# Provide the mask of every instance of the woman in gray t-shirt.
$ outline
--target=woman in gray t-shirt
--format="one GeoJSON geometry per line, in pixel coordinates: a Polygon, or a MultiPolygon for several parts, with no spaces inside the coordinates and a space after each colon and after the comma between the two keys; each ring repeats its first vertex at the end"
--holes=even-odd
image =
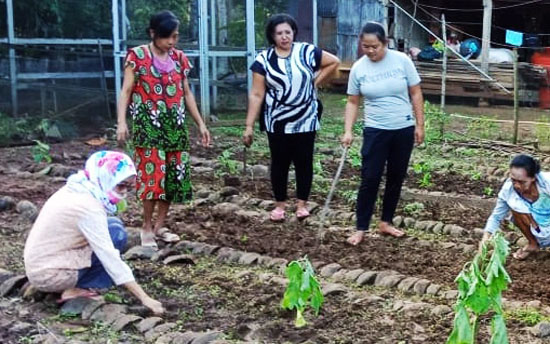
{"type": "Polygon", "coordinates": [[[342,138],[342,145],[347,146],[351,145],[353,139],[352,128],[357,118],[360,98],[364,97],[364,124],[362,154],[361,184],[359,189],[357,203],[357,231],[348,240],[349,244],[356,245],[363,241],[364,233],[368,230],[378,192],[379,185],[384,169],[387,163],[386,183],[381,220],[379,226],[379,233],[400,237],[405,234],[393,226],[392,222],[414,143],[419,144],[424,141],[424,124],[423,101],[420,85],[420,78],[413,63],[405,54],[388,49],[385,29],[380,23],[368,22],[363,28],[360,35],[360,41],[364,56],[355,62],[351,70],[348,85],[348,99],[345,112],[345,132],[342,138]]]}

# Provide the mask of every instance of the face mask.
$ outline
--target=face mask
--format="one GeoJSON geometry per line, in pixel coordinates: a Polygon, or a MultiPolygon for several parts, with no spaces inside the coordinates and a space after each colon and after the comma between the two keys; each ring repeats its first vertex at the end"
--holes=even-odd
{"type": "Polygon", "coordinates": [[[121,194],[115,191],[116,190],[112,190],[106,193],[109,198],[109,201],[113,204],[118,204],[118,203],[126,198],[126,194],[121,194]]]}

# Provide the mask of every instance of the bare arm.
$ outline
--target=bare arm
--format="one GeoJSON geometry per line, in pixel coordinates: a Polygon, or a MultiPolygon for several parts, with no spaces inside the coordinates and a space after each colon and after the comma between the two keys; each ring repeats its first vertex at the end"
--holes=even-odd
{"type": "Polygon", "coordinates": [[[189,86],[188,80],[186,77],[183,81],[184,89],[184,97],[186,106],[193,119],[199,130],[202,137],[202,143],[206,148],[210,143],[210,134],[199,111],[195,98],[189,86]]]}
{"type": "Polygon", "coordinates": [[[264,99],[266,91],[265,81],[265,77],[258,73],[253,73],[253,77],[252,88],[249,94],[247,113],[246,122],[246,127],[245,131],[243,135],[243,143],[247,146],[251,146],[253,139],[253,132],[254,124],[259,115],[264,99]]]}
{"type": "Polygon", "coordinates": [[[345,112],[344,135],[342,138],[342,144],[345,146],[350,146],[353,140],[353,126],[357,119],[359,111],[359,104],[361,96],[357,95],[348,95],[347,103],[345,108],[345,112]]]}
{"type": "Polygon", "coordinates": [[[416,120],[415,137],[415,142],[417,145],[422,143],[424,140],[424,104],[423,97],[420,84],[413,86],[409,87],[409,92],[413,109],[415,116],[416,120]]]}
{"type": "Polygon", "coordinates": [[[153,313],[158,314],[163,314],[164,310],[161,303],[157,301],[152,298],[147,294],[145,292],[137,282],[134,281],[126,283],[122,285],[139,300],[145,306],[150,309],[153,313]]]}
{"type": "Polygon", "coordinates": [[[320,70],[315,80],[315,87],[317,87],[330,78],[334,72],[338,67],[341,61],[334,55],[323,50],[321,61],[320,70]]]}
{"type": "Polygon", "coordinates": [[[127,66],[124,71],[124,78],[119,100],[117,106],[117,139],[120,143],[124,143],[128,137],[128,129],[126,119],[126,111],[128,107],[133,89],[135,80],[134,73],[131,67],[127,66]]]}

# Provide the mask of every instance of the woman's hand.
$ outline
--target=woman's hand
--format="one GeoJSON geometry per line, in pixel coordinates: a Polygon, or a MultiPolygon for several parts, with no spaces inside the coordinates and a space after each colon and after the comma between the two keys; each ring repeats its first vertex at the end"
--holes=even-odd
{"type": "Polygon", "coordinates": [[[416,126],[414,136],[415,134],[415,144],[418,145],[422,144],[424,142],[425,134],[424,127],[422,126],[416,126]]]}
{"type": "Polygon", "coordinates": [[[491,238],[491,234],[488,232],[484,232],[483,236],[479,244],[478,251],[481,252],[482,250],[483,245],[491,238]]]}
{"type": "Polygon", "coordinates": [[[142,304],[149,309],[155,314],[158,315],[163,314],[165,310],[160,302],[150,297],[147,297],[143,299],[142,304]]]}
{"type": "Polygon", "coordinates": [[[209,132],[205,124],[203,122],[199,127],[200,134],[202,139],[201,144],[202,142],[203,147],[207,147],[210,145],[211,141],[211,137],[209,132]]]}
{"type": "Polygon", "coordinates": [[[117,133],[117,140],[119,143],[120,144],[124,144],[127,140],[129,135],[128,128],[126,122],[121,122],[123,123],[118,123],[117,128],[116,135],[117,133]]]}
{"type": "Polygon", "coordinates": [[[250,147],[253,141],[253,127],[247,126],[243,134],[243,143],[246,147],[250,147]]]}
{"type": "Polygon", "coordinates": [[[352,132],[345,132],[341,139],[341,142],[344,147],[350,147],[353,141],[353,136],[352,132]]]}

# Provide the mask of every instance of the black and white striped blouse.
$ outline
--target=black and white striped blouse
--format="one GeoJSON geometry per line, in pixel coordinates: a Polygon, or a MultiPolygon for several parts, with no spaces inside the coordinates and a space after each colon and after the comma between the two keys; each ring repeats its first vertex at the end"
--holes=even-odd
{"type": "Polygon", "coordinates": [[[320,129],[320,123],[317,115],[318,111],[317,93],[314,87],[315,72],[320,69],[322,50],[308,43],[294,42],[289,56],[282,58],[277,55],[273,46],[259,54],[250,69],[254,72],[265,76],[266,84],[266,92],[261,127],[272,133],[281,133],[290,134],[316,131],[320,129]]]}

